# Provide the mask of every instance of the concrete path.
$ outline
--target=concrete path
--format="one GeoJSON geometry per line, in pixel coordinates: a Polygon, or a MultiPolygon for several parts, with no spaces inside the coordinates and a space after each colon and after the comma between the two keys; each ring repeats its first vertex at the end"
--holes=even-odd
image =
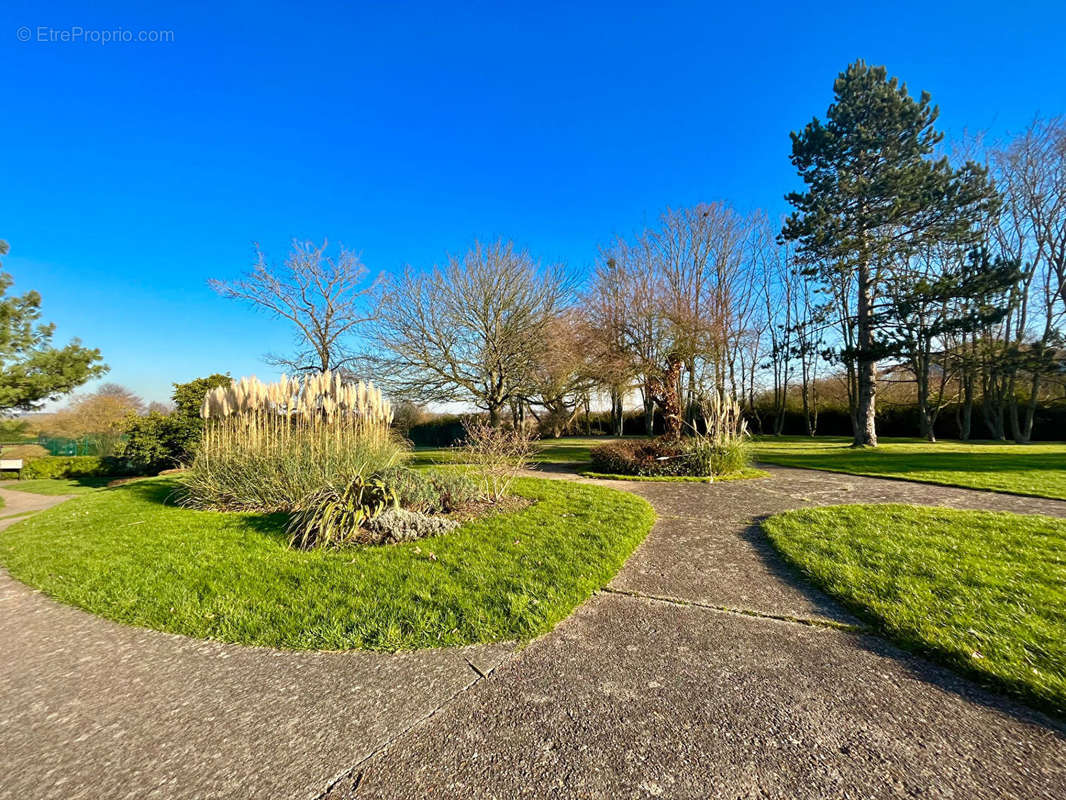
{"type": "Polygon", "coordinates": [[[1066,797],[1066,734],[1062,725],[871,636],[834,627],[857,622],[828,598],[799,584],[776,556],[757,526],[759,518],[793,507],[858,502],[907,502],[1066,516],[1066,503],[811,471],[771,468],[771,479],[706,485],[673,483],[613,484],[646,496],[661,517],[646,541],[604,592],[422,726],[357,767],[328,793],[327,798],[517,797],[634,798],[877,798],[882,797],[1059,799],[1066,797]]]}
{"type": "Polygon", "coordinates": [[[830,600],[796,582],[757,529],[760,517],[792,507],[849,502],[900,501],[1066,515],[1066,503],[775,467],[771,479],[721,484],[613,483],[646,496],[661,516],[650,536],[609,586],[549,634],[516,653],[504,645],[395,655],[352,653],[298,654],[214,644],[118,625],[55,603],[0,573],[0,798],[233,798],[494,797],[865,798],[870,797],[1061,798],[1066,784],[1066,734],[1062,725],[850,627],[857,622],[830,600]]]}
{"type": "Polygon", "coordinates": [[[70,495],[51,496],[11,490],[0,488],[0,497],[5,503],[0,510],[0,531],[17,522],[29,514],[54,506],[70,498],[70,495]]]}
{"type": "MultiPolygon", "coordinates": [[[[97,800],[157,798],[313,798],[334,779],[468,689],[510,654],[510,644],[431,650],[403,654],[286,652],[213,643],[121,625],[54,602],[0,572],[0,798],[14,800],[52,798],[97,800]]],[[[0,490],[6,504],[0,515],[53,505],[66,499],[0,490]]]]}

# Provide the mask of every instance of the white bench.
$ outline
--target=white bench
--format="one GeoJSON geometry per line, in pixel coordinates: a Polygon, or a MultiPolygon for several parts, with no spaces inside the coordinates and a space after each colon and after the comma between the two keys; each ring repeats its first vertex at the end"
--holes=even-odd
{"type": "Polygon", "coordinates": [[[0,459],[0,471],[11,470],[20,471],[23,467],[23,459],[0,459]]]}

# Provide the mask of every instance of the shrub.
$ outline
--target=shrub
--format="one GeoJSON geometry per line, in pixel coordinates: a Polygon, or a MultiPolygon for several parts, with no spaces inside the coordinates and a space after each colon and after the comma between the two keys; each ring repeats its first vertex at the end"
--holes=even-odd
{"type": "Polygon", "coordinates": [[[594,471],[610,474],[623,474],[652,477],[661,476],[709,474],[698,472],[691,451],[691,443],[686,440],[660,438],[652,440],[610,442],[593,448],[590,453],[594,471]]]}
{"type": "Polygon", "coordinates": [[[175,414],[163,414],[154,411],[144,416],[131,418],[126,427],[126,439],[118,456],[125,460],[133,471],[145,474],[156,474],[165,469],[173,468],[179,464],[181,456],[185,453],[189,432],[182,419],[175,414]]]}
{"type": "Polygon", "coordinates": [[[464,423],[466,438],[464,453],[467,462],[475,467],[475,473],[479,478],[481,494],[496,502],[506,494],[515,477],[530,462],[535,433],[523,426],[508,428],[494,426],[480,418],[469,418],[464,423]]]}
{"type": "Polygon", "coordinates": [[[389,508],[395,507],[397,499],[394,491],[382,480],[356,477],[339,489],[332,486],[327,486],[305,499],[305,505],[292,515],[288,529],[290,545],[302,549],[358,543],[360,530],[364,523],[375,518],[389,508]]]}
{"type": "Polygon", "coordinates": [[[95,477],[127,474],[121,461],[113,458],[102,458],[95,456],[47,456],[26,461],[18,477],[23,480],[95,477]]]}
{"type": "Polygon", "coordinates": [[[200,416],[201,405],[206,393],[216,388],[229,386],[233,381],[228,375],[215,374],[185,383],[175,383],[173,397],[175,409],[169,413],[150,411],[146,416],[131,416],[125,425],[125,440],[118,455],[127,462],[131,471],[141,474],[152,474],[190,462],[202,436],[205,420],[200,416]]]}
{"type": "Polygon", "coordinates": [[[202,413],[207,423],[192,466],[180,479],[185,490],[184,503],[192,507],[236,510],[289,511],[300,509],[321,492],[346,486],[396,464],[407,450],[390,432],[391,406],[371,384],[345,384],[339,376],[328,372],[299,379],[286,377],[271,385],[247,378],[214,390],[205,397],[202,413]]]}
{"type": "Polygon", "coordinates": [[[416,540],[446,533],[460,526],[459,522],[445,517],[433,516],[400,508],[390,508],[369,520],[358,534],[358,540],[364,544],[390,544],[416,540]]]}
{"type": "Polygon", "coordinates": [[[469,507],[479,500],[481,495],[478,485],[471,477],[462,471],[452,470],[440,470],[431,473],[431,481],[440,499],[438,511],[442,513],[450,513],[463,510],[469,507]]]}
{"type": "Polygon", "coordinates": [[[479,499],[478,486],[470,477],[458,470],[414,470],[400,465],[374,474],[396,493],[399,506],[407,510],[431,514],[450,513],[467,508],[479,499]]]}
{"type": "Polygon", "coordinates": [[[432,513],[439,510],[441,503],[440,494],[427,471],[414,470],[403,466],[395,466],[375,473],[374,477],[389,486],[396,496],[399,507],[415,511],[432,513]]]}

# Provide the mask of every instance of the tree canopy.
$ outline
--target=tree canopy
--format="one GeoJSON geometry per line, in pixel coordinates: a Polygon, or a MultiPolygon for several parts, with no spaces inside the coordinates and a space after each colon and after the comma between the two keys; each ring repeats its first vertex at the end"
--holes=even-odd
{"type": "MultiPolygon", "coordinates": [[[[98,349],[85,348],[77,338],[61,349],[51,345],[56,325],[41,322],[41,295],[34,290],[18,296],[6,294],[14,283],[13,276],[0,271],[0,412],[35,410],[46,401],[57,399],[94,378],[101,376],[108,370],[98,349]]],[[[0,256],[9,252],[8,242],[0,240],[0,256]]]]}

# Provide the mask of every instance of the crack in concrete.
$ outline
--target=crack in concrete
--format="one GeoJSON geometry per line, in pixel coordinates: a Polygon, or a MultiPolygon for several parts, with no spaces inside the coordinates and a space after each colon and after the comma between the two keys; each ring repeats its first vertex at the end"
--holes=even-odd
{"type": "Polygon", "coordinates": [[[365,765],[373,758],[422,725],[478,683],[492,674],[499,665],[513,657],[513,653],[482,672],[469,658],[463,658],[477,676],[445,699],[434,708],[398,732],[381,743],[365,756],[330,781],[324,790],[315,796],[312,800],[327,800],[332,791],[347,780],[351,780],[350,792],[354,794],[360,788],[365,772],[365,765]]]}
{"type": "Polygon", "coordinates": [[[874,629],[866,625],[839,622],[825,618],[817,618],[775,614],[749,609],[725,606],[673,597],[654,595],[633,591],[613,588],[608,586],[601,588],[601,592],[665,603],[673,605],[697,607],[716,612],[789,623],[859,634],[875,633],[874,629]]]}

